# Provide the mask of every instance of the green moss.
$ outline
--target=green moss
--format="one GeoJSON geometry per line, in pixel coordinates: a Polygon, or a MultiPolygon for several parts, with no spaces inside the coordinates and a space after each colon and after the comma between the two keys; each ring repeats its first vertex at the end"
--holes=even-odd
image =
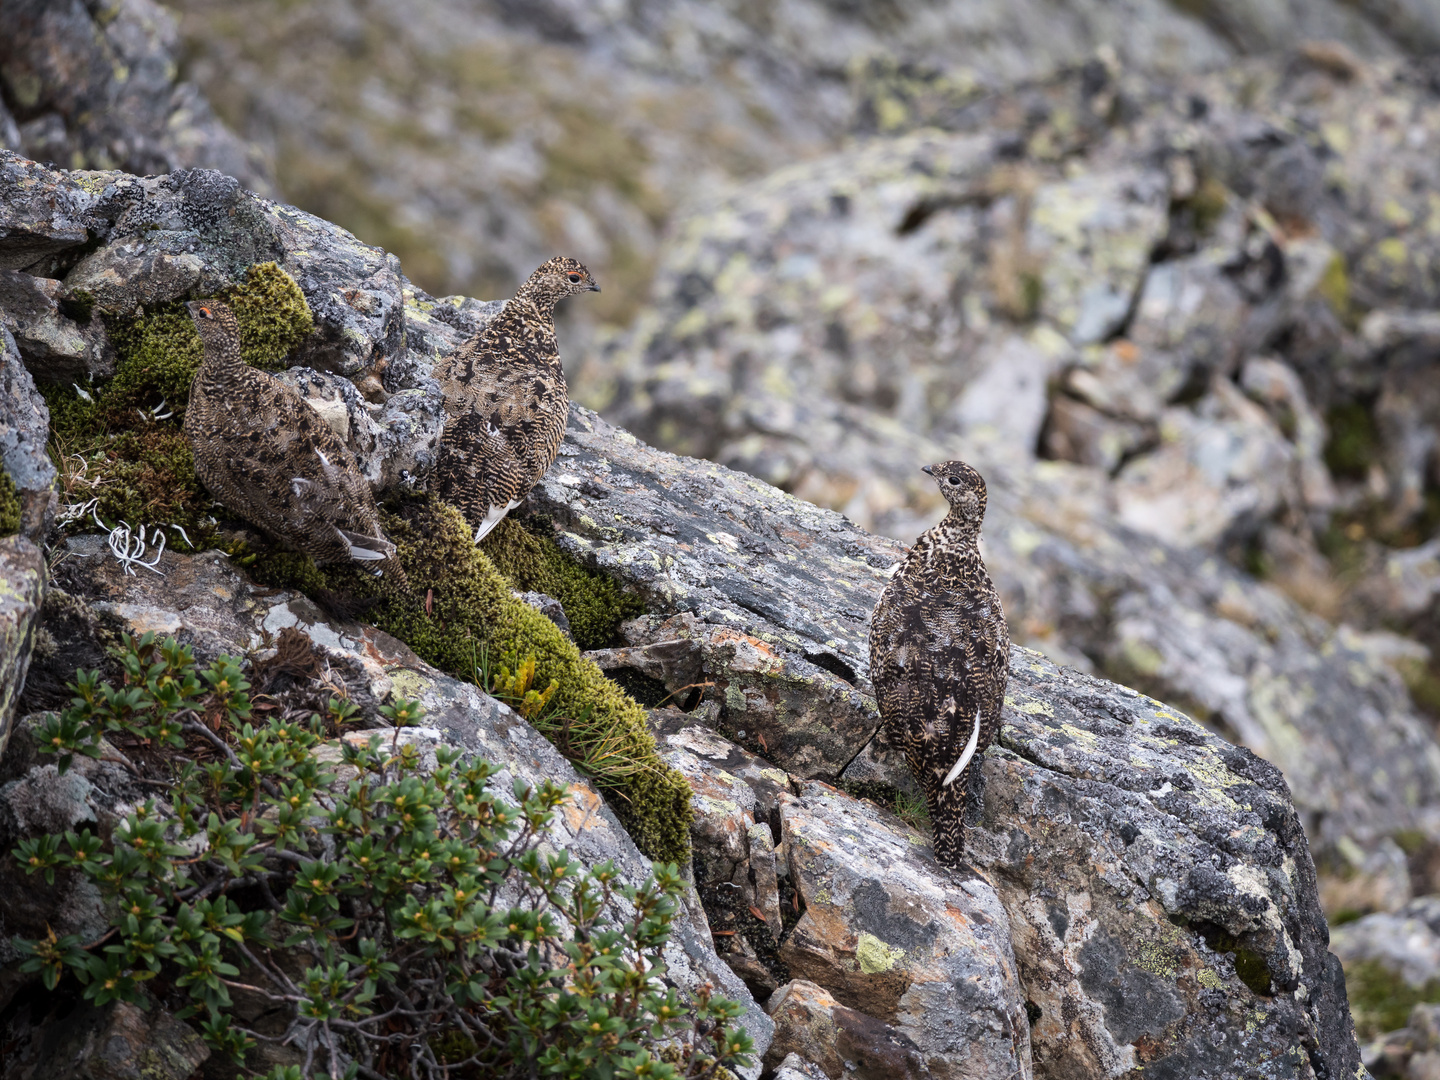
{"type": "Polygon", "coordinates": [[[579,565],[552,540],[537,534],[513,519],[505,518],[480,545],[496,568],[509,579],[517,590],[546,593],[560,602],[570,623],[571,632],[581,649],[603,648],[610,644],[620,621],[643,613],[644,607],[640,598],[622,592],[614,579],[579,565]]]}
{"type": "Polygon", "coordinates": [[[1405,1027],[1414,1005],[1440,1003],[1440,980],[1432,980],[1420,988],[1413,987],[1396,973],[1374,959],[1345,965],[1347,994],[1358,1035],[1363,1041],[1405,1027]]]}
{"type": "Polygon", "coordinates": [[[21,509],[17,490],[9,473],[0,466],[0,537],[11,535],[19,531],[21,521],[21,509]]]}
{"type": "MultiPolygon", "coordinates": [[[[512,596],[512,583],[472,541],[471,531],[458,510],[429,498],[405,503],[382,520],[409,578],[410,591],[401,591],[390,579],[369,577],[349,569],[315,570],[308,560],[266,555],[252,569],[260,580],[380,601],[368,615],[378,627],[402,640],[429,663],[455,676],[478,682],[483,657],[535,657],[534,685],[559,684],[547,710],[548,721],[537,724],[577,765],[596,758],[592,753],[577,753],[559,736],[571,717],[607,734],[606,765],[591,776],[611,797],[612,805],[642,852],[660,861],[689,858],[690,784],[660,760],[642,708],[609,679],[546,617],[512,596]]],[[[512,565],[527,565],[536,538],[507,530],[525,550],[519,556],[505,553],[512,565]]]]}
{"type": "Polygon", "coordinates": [[[314,320],[303,293],[296,281],[273,261],[249,266],[245,284],[229,291],[225,297],[235,313],[242,340],[242,356],[250,365],[267,370],[280,370],[285,367],[288,354],[314,330],[314,320]]]}
{"type": "MultiPolygon", "coordinates": [[[[104,391],[105,408],[124,411],[165,402],[179,414],[188,399],[190,385],[203,357],[199,338],[183,302],[164,304],[139,318],[109,320],[109,335],[120,357],[115,378],[104,391]]],[[[220,294],[234,310],[241,335],[242,355],[248,364],[267,370],[280,370],[289,352],[314,329],[313,317],[297,282],[274,262],[249,266],[245,283],[220,294]]]]}
{"type": "Polygon", "coordinates": [[[1380,448],[1380,438],[1374,419],[1369,410],[1360,402],[1348,402],[1331,408],[1326,415],[1329,437],[1324,453],[1325,463],[1339,479],[1364,480],[1371,464],[1377,459],[1380,448]]]}

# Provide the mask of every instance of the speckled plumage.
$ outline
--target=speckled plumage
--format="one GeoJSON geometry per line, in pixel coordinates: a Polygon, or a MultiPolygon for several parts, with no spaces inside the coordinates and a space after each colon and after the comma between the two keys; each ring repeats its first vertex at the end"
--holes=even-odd
{"type": "Polygon", "coordinates": [[[241,356],[238,328],[233,311],[219,301],[190,302],[188,306],[205,348],[202,363],[193,381],[182,427],[193,451],[197,475],[216,499],[232,512],[278,540],[323,563],[355,562],[405,580],[392,543],[382,533],[375,497],[347,446],[299,392],[268,373],[248,366],[241,356]]]}
{"type": "Polygon", "coordinates": [[[556,257],[538,268],[481,333],[435,365],[434,374],[443,390],[447,415],[436,470],[437,493],[460,509],[474,530],[476,543],[530,492],[556,458],[566,426],[569,400],[554,327],[554,305],[566,296],[599,289],[587,269],[573,258],[556,257]]]}
{"type": "Polygon", "coordinates": [[[984,752],[998,734],[1009,669],[1009,635],[999,597],[977,550],[986,503],[985,482],[971,466],[953,461],[927,467],[951,506],[942,522],[922,534],[895,573],[875,609],[870,630],[871,676],[882,718],[891,741],[903,750],[910,768],[925,795],[934,830],[936,860],[946,866],[961,866],[965,840],[965,803],[971,772],[979,767],[984,752]],[[959,774],[946,781],[962,757],[972,732],[978,736],[971,757],[959,774]]]}

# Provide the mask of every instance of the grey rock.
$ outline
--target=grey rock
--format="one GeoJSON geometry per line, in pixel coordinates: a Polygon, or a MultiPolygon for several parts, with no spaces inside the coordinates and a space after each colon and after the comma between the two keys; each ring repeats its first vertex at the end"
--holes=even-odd
{"type": "Polygon", "coordinates": [[[86,1003],[62,1016],[53,1011],[39,1027],[26,1029],[12,1021],[6,1070],[18,1080],[186,1080],[211,1057],[211,1051],[193,1028],[150,1000],[147,1007],[116,1001],[101,1007],[86,1003]]]}
{"type": "Polygon", "coordinates": [[[88,238],[88,215],[94,201],[92,193],[75,180],[38,167],[33,163],[7,150],[0,150],[0,267],[7,269],[25,269],[47,257],[85,244],[88,238]]]}
{"type": "Polygon", "coordinates": [[[1285,508],[1303,509],[1295,449],[1265,412],[1225,379],[1214,380],[1211,392],[1193,408],[1167,408],[1158,419],[1159,445],[1153,452],[1135,457],[1116,474],[1113,492],[1120,524],[1179,547],[1213,548],[1222,541],[1248,538],[1285,508]]]}
{"type": "Polygon", "coordinates": [[[122,0],[98,11],[77,0],[6,0],[0,11],[7,32],[0,46],[0,73],[20,127],[26,156],[54,161],[71,168],[123,169],[136,173],[161,173],[194,166],[217,168],[238,177],[250,187],[268,187],[269,176],[257,157],[223,126],[193,86],[176,81],[179,43],[174,20],[167,10],[151,0],[122,0]]]}
{"type": "MultiPolygon", "coordinates": [[[[1101,378],[1109,393],[1123,393],[1120,387],[1137,382],[1156,402],[1167,403],[1182,391],[1198,370],[1202,375],[1217,371],[1227,373],[1235,366],[1243,339],[1237,339],[1236,329],[1246,315],[1245,298],[1224,271],[1224,262],[1232,253],[1217,245],[1195,256],[1158,263],[1145,277],[1143,289],[1125,335],[1139,351],[1121,371],[1107,370],[1101,378]]],[[[1137,419],[1153,419],[1133,407],[1121,413],[1137,419]]]]}
{"type": "MultiPolygon", "coordinates": [[[[688,688],[706,681],[705,698],[714,703],[716,723],[739,743],[765,756],[788,771],[802,777],[834,779],[874,733],[880,722],[873,700],[857,690],[846,663],[819,651],[808,657],[780,647],[767,634],[750,634],[685,612],[672,618],[646,617],[625,623],[620,631],[630,648],[613,652],[602,667],[631,667],[659,678],[679,701],[688,688]]],[[[723,550],[740,542],[729,533],[715,533],[712,541],[723,550]]]]}
{"type": "Polygon", "coordinates": [[[518,598],[538,610],[554,623],[566,636],[572,640],[570,623],[564,611],[563,605],[555,598],[541,592],[525,592],[516,594],[518,598]]]}
{"type": "Polygon", "coordinates": [[[19,699],[23,690],[38,630],[47,577],[44,554],[38,545],[21,535],[0,538],[0,755],[4,752],[12,733],[19,699]]]}
{"type": "Polygon", "coordinates": [[[692,781],[697,884],[710,901],[712,928],[728,930],[726,958],[741,972],[751,967],[748,955],[737,965],[734,945],[746,938],[747,914],[760,913],[769,941],[778,942],[777,962],[796,980],[776,991],[765,1007],[777,1024],[777,1041],[766,1060],[772,1065],[796,1050],[833,1076],[879,1077],[897,1069],[901,1076],[1011,1077],[1029,1075],[1029,1028],[1006,927],[1009,921],[988,881],[950,873],[924,855],[926,840],[874,805],[815,782],[794,787],[786,774],[674,711],[652,714],[664,759],[692,781]],[[786,928],[777,879],[785,878],[801,914],[786,928]]]}
{"type": "Polygon", "coordinates": [[[1430,983],[1440,979],[1440,897],[1424,897],[1413,900],[1396,912],[1376,912],[1332,930],[1332,949],[1345,965],[1372,960],[1392,972],[1412,988],[1424,990],[1430,983]]]}
{"type": "Polygon", "coordinates": [[[40,540],[46,526],[56,474],[55,468],[47,453],[49,412],[27,369],[14,339],[8,329],[0,324],[0,467],[8,474],[21,502],[21,532],[33,539],[40,540]]]}
{"type": "MultiPolygon", "coordinates": [[[[6,155],[0,197],[8,205],[12,192],[19,196],[15,230],[57,245],[56,232],[72,237],[71,246],[84,242],[83,230],[105,241],[63,272],[65,286],[72,294],[84,291],[99,309],[126,314],[174,300],[209,294],[242,281],[247,266],[274,259],[298,281],[316,319],[316,330],[292,355],[293,362],[352,377],[366,371],[383,372],[387,364],[403,360],[405,345],[403,286],[398,261],[328,222],[246,191],[235,178],[208,169],[182,169],[165,176],[141,178],[118,172],[71,174],[6,155]],[[57,227],[56,219],[75,226],[68,233],[57,227]]],[[[40,257],[27,250],[23,256],[28,267],[40,257]]]]}
{"type": "Polygon", "coordinates": [[[113,376],[116,357],[99,319],[87,318],[82,322],[63,313],[69,297],[62,283],[53,279],[33,276],[15,271],[0,270],[0,323],[13,333],[20,354],[29,368],[43,373],[51,381],[66,383],[85,383],[89,378],[113,376]]]}
{"type": "Polygon", "coordinates": [[[815,1064],[803,1058],[797,1053],[792,1052],[785,1055],[776,1069],[775,1080],[819,1080],[827,1075],[815,1064]]]}
{"type": "Polygon", "coordinates": [[[7,150],[15,152],[21,151],[21,134],[13,116],[3,102],[0,102],[0,150],[7,150]]]}
{"type": "Polygon", "coordinates": [[[1038,310],[1078,346],[1105,340],[1126,323],[1137,293],[1145,281],[1152,253],[1167,229],[1168,181],[1162,173],[1134,169],[1107,173],[1101,172],[1041,186],[1035,193],[1026,239],[1030,252],[1044,265],[1038,276],[1042,293],[1038,310]]]}
{"type": "MultiPolygon", "coordinates": [[[[951,875],[931,859],[914,857],[925,841],[872,805],[811,781],[794,797],[780,801],[782,836],[790,877],[805,909],[781,945],[780,956],[794,975],[826,985],[841,1003],[897,1029],[933,1076],[1028,1077],[1032,1035],[1024,1007],[1024,993],[1034,993],[1013,962],[1009,926],[1014,923],[990,882],[980,875],[951,875]]],[[[877,1058],[884,1041],[877,1038],[877,1058]]]]}

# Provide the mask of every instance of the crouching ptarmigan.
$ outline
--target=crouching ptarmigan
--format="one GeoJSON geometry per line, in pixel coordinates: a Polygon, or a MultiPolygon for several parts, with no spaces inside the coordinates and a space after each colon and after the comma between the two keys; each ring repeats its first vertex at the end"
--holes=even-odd
{"type": "Polygon", "coordinates": [[[478,543],[510,510],[518,506],[556,458],[568,419],[568,391],[560,359],[554,324],[554,307],[559,300],[576,293],[601,290],[584,265],[573,259],[558,256],[537,269],[479,335],[436,364],[433,373],[445,394],[446,420],[436,468],[436,493],[462,511],[478,543]]]}
{"type": "Polygon", "coordinates": [[[965,840],[965,809],[969,775],[998,733],[1009,669],[1009,635],[998,595],[979,554],[978,544],[986,503],[986,486],[976,469],[953,460],[923,469],[934,477],[951,508],[944,520],[921,535],[896,571],[876,607],[870,630],[871,675],[881,715],[891,741],[903,750],[912,773],[924,793],[933,825],[935,856],[943,866],[961,866],[965,840]]]}
{"type": "Polygon", "coordinates": [[[392,544],[382,533],[376,501],[349,448],[293,387],[243,361],[236,317],[224,302],[208,301],[187,304],[203,343],[203,361],[193,380],[182,428],[192,448],[197,476],[221,504],[250,524],[321,563],[356,562],[394,577],[402,586],[406,580],[392,544]]]}

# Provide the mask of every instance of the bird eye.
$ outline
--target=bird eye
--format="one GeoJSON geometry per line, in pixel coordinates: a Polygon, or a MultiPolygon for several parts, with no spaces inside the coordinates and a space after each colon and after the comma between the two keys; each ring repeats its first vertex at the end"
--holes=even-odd
{"type": "Polygon", "coordinates": [[[203,317],[208,319],[213,317],[210,309],[206,307],[201,307],[199,310],[202,316],[203,317]]]}
{"type": "Polygon", "coordinates": [[[948,478],[950,484],[954,485],[958,485],[960,482],[960,478],[953,476],[948,478]]]}
{"type": "Polygon", "coordinates": [[[581,278],[579,274],[571,271],[568,275],[569,282],[578,284],[580,282],[581,278]]]}

